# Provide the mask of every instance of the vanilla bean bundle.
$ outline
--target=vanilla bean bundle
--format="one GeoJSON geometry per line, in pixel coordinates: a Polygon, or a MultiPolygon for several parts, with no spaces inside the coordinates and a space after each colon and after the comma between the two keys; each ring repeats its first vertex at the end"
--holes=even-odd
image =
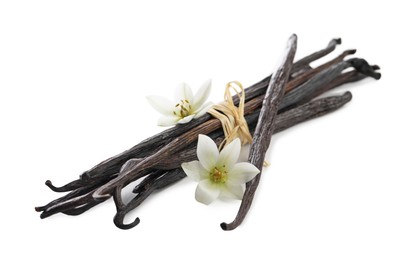
{"type": "MultiPolygon", "coordinates": [[[[69,215],[79,215],[100,203],[113,196],[117,211],[113,221],[117,227],[124,229],[132,228],[140,222],[139,218],[126,225],[123,220],[126,214],[138,206],[150,195],[185,177],[184,173],[180,167],[181,163],[196,159],[196,141],[199,133],[208,135],[219,144],[224,138],[220,122],[208,114],[189,123],[173,127],[145,140],[128,150],[104,161],[82,174],[79,179],[71,182],[61,187],[55,187],[49,180],[45,184],[54,191],[69,193],[41,207],[35,209],[41,212],[41,219],[57,213],[63,213],[69,215]],[[124,203],[121,196],[121,190],[126,186],[134,181],[138,182],[133,191],[136,195],[130,202],[124,203]]],[[[260,154],[254,162],[258,164],[266,151],[272,133],[280,131],[299,123],[328,113],[337,109],[351,100],[351,94],[347,92],[340,96],[335,96],[312,101],[319,95],[343,84],[360,80],[368,76],[379,80],[378,66],[370,66],[365,60],[354,58],[345,61],[346,56],[354,54],[355,50],[346,51],[334,59],[315,68],[310,67],[310,63],[326,55],[334,50],[336,45],[341,43],[340,39],[332,40],[326,48],[310,55],[298,61],[292,65],[296,42],[296,37],[292,36],[289,42],[290,50],[286,56],[285,65],[275,74],[266,78],[246,89],[245,117],[251,131],[255,129],[267,129],[268,135],[255,133],[254,142],[251,147],[251,155],[260,154]],[[280,95],[274,91],[277,78],[279,83],[280,95]],[[271,105],[264,105],[272,98],[275,109],[271,109],[271,105]],[[351,72],[343,72],[346,68],[352,68],[351,72]],[[265,145],[259,146],[262,141],[265,145]]],[[[225,230],[233,229],[241,223],[249,209],[259,177],[254,182],[248,183],[241,208],[235,221],[230,224],[224,223],[220,226],[225,230]]],[[[233,102],[238,103],[237,95],[233,102]]]]}

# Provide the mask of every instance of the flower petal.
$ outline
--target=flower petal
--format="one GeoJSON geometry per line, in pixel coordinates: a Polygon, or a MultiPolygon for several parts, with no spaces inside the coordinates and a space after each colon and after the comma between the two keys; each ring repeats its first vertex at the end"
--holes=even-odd
{"type": "Polygon", "coordinates": [[[189,162],[183,163],[182,162],[181,166],[183,170],[186,174],[189,177],[198,182],[206,178],[208,174],[208,173],[198,160],[189,162]]]}
{"type": "Polygon", "coordinates": [[[220,193],[220,191],[217,187],[217,186],[213,184],[210,180],[202,180],[204,181],[200,181],[196,189],[195,196],[196,200],[202,203],[207,205],[209,204],[219,197],[220,193]]]}
{"type": "Polygon", "coordinates": [[[177,124],[177,123],[179,120],[179,118],[175,116],[163,116],[158,119],[158,125],[161,126],[171,126],[177,124]]]}
{"type": "Polygon", "coordinates": [[[194,117],[196,115],[190,115],[188,116],[187,116],[181,119],[179,119],[178,123],[182,124],[190,122],[194,117]]]}
{"type": "Polygon", "coordinates": [[[221,150],[217,165],[221,167],[225,165],[225,168],[228,170],[232,168],[237,161],[239,157],[241,148],[241,142],[239,138],[237,138],[227,145],[221,150]]]}
{"type": "Polygon", "coordinates": [[[183,82],[184,83],[179,84],[177,88],[176,89],[175,98],[176,102],[180,102],[182,100],[188,100],[192,105],[193,103],[193,94],[191,89],[187,84],[183,82]]]}
{"type": "Polygon", "coordinates": [[[258,174],[259,174],[260,170],[252,164],[251,164],[247,162],[242,162],[234,165],[230,170],[228,174],[228,181],[229,183],[238,185],[239,184],[243,184],[251,180],[258,174]]]}
{"type": "Polygon", "coordinates": [[[212,102],[208,102],[205,104],[197,110],[195,112],[195,117],[193,118],[197,118],[200,117],[206,113],[214,104],[212,102]]]}
{"type": "Polygon", "coordinates": [[[221,194],[224,197],[241,200],[243,198],[244,190],[243,186],[239,184],[232,184],[227,182],[225,185],[224,189],[222,189],[221,194]]]}
{"type": "Polygon", "coordinates": [[[193,108],[200,108],[208,98],[211,90],[211,80],[206,80],[208,81],[205,81],[195,95],[194,98],[193,108]]]}
{"type": "Polygon", "coordinates": [[[198,138],[197,151],[197,156],[199,160],[202,165],[207,171],[211,171],[216,165],[217,160],[218,162],[219,153],[218,149],[216,145],[212,139],[205,135],[200,134],[198,138]]]}
{"type": "Polygon", "coordinates": [[[173,111],[174,105],[171,101],[164,97],[151,95],[146,97],[151,106],[157,111],[162,114],[166,116],[169,116],[173,114],[173,111]]]}

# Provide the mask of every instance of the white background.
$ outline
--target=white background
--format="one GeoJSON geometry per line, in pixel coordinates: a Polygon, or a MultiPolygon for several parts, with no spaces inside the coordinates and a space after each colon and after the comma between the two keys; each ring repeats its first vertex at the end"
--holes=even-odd
{"type": "Polygon", "coordinates": [[[348,259],[408,259],[408,187],[406,105],[408,90],[406,75],[407,43],[405,9],[396,1],[286,1],[282,4],[275,1],[88,1],[0,1],[0,77],[1,239],[0,259],[97,259],[169,258],[176,259],[348,259]],[[338,93],[351,89],[354,99],[342,109],[332,114],[298,126],[274,136],[268,158],[272,165],[265,170],[251,210],[242,226],[231,232],[221,231],[219,223],[233,220],[240,202],[217,202],[207,207],[194,201],[195,183],[185,180],[150,198],[129,217],[141,217],[140,225],[128,231],[118,230],[111,221],[116,209],[111,200],[78,217],[59,215],[41,221],[34,208],[58,197],[43,184],[49,178],[57,185],[64,184],[99,162],[128,148],[162,129],[156,126],[157,114],[146,102],[145,96],[150,94],[173,95],[173,88],[183,80],[196,89],[206,79],[213,78],[212,101],[221,101],[225,83],[236,79],[248,86],[260,80],[274,69],[288,38],[294,32],[299,36],[297,59],[324,47],[333,37],[342,37],[343,43],[330,58],[348,48],[358,48],[356,56],[366,58],[370,63],[381,65],[383,77],[379,82],[370,79],[338,89],[338,93]]]}

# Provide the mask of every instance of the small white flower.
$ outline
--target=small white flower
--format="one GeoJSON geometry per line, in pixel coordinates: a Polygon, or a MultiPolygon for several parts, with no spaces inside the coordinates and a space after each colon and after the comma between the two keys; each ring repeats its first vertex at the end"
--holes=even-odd
{"type": "Polygon", "coordinates": [[[241,148],[241,141],[237,138],[229,144],[225,146],[221,152],[219,152],[216,145],[212,139],[205,135],[199,135],[197,149],[197,156],[199,160],[186,163],[181,165],[187,176],[198,182],[195,194],[196,200],[207,205],[216,199],[221,196],[236,199],[242,199],[244,191],[243,184],[251,180],[260,172],[258,168],[247,162],[243,162],[237,163],[241,148]]]}
{"type": "Polygon", "coordinates": [[[191,89],[186,83],[182,83],[176,88],[175,102],[172,102],[166,98],[158,96],[147,96],[147,99],[154,109],[161,113],[163,116],[159,118],[158,123],[159,126],[170,126],[181,122],[181,124],[190,122],[193,118],[197,118],[205,114],[210,109],[213,104],[210,102],[205,103],[210,93],[211,87],[211,80],[206,80],[194,96],[191,89]]]}

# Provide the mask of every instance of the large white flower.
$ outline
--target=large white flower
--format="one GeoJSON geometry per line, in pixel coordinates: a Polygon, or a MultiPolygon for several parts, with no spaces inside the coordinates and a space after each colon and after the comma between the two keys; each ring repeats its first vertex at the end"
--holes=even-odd
{"type": "Polygon", "coordinates": [[[260,172],[258,168],[247,162],[241,162],[237,163],[241,148],[241,141],[237,138],[229,144],[225,146],[221,152],[219,152],[216,145],[212,139],[204,135],[199,135],[197,149],[197,156],[199,160],[185,163],[181,165],[187,176],[198,182],[195,194],[196,200],[200,202],[208,205],[216,199],[221,196],[237,199],[242,199],[244,191],[243,183],[244,184],[254,178],[260,172]]]}
{"type": "Polygon", "coordinates": [[[159,118],[158,125],[163,126],[169,126],[174,125],[178,123],[185,123],[190,122],[193,118],[197,118],[203,115],[210,109],[213,104],[210,102],[205,103],[210,93],[211,87],[211,80],[206,80],[194,96],[191,89],[186,83],[182,83],[177,87],[175,97],[175,102],[172,102],[168,99],[163,97],[157,96],[147,96],[147,99],[154,109],[161,113],[163,116],[159,118]]]}

